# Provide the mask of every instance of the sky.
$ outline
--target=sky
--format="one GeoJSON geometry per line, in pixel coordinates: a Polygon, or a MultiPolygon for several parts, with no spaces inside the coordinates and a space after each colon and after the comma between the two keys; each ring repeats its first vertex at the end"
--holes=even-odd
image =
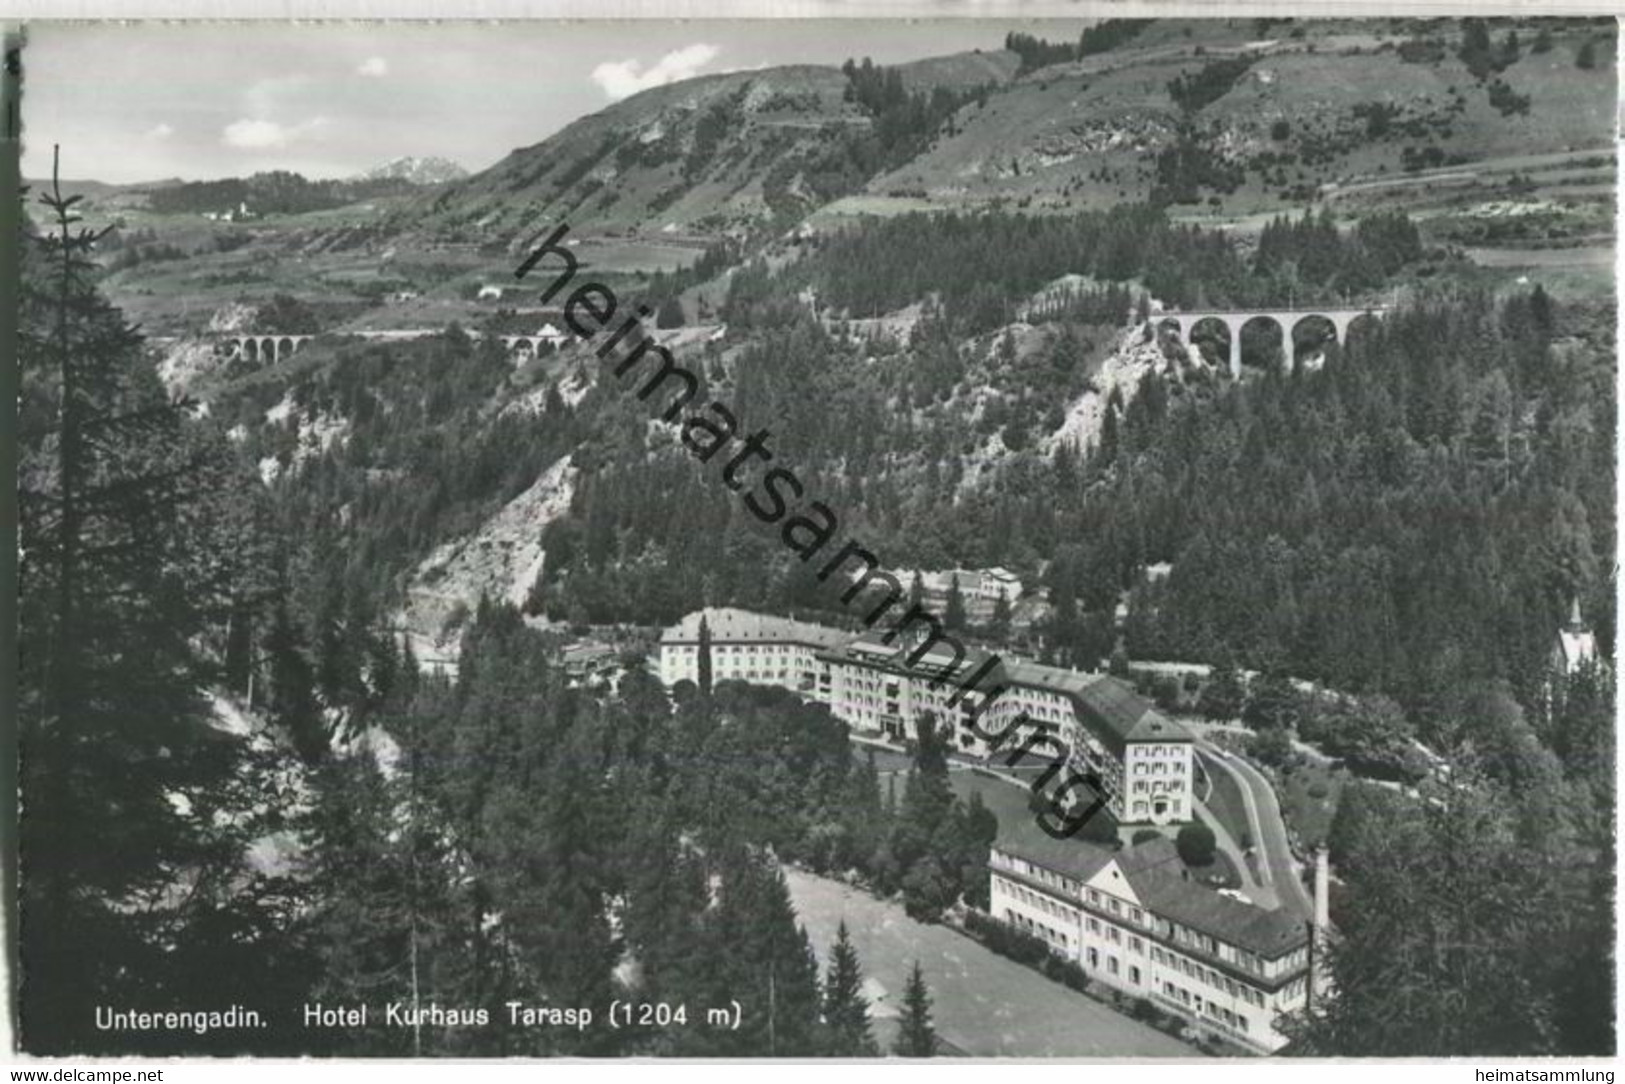
{"type": "Polygon", "coordinates": [[[287,168],[314,177],[348,176],[402,155],[447,157],[473,171],[489,167],[513,149],[536,144],[569,122],[643,89],[692,76],[791,63],[839,64],[850,56],[890,63],[981,48],[997,50],[1010,29],[1075,39],[1085,21],[1000,18],[979,20],[740,20],[402,23],[213,23],[31,24],[23,58],[23,173],[32,179],[50,175],[52,144],[61,144],[63,178],[128,183],[168,178],[205,179],[287,168]]]}

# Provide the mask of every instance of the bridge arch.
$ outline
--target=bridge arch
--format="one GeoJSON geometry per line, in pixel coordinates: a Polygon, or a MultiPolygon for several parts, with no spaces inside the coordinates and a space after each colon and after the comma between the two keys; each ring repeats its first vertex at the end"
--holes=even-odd
{"type": "Polygon", "coordinates": [[[1239,336],[1231,321],[1217,314],[1207,314],[1193,317],[1183,329],[1185,342],[1192,344],[1197,344],[1217,330],[1222,329],[1223,335],[1218,341],[1223,356],[1227,358],[1232,375],[1237,374],[1239,363],[1239,336]]]}
{"type": "Polygon", "coordinates": [[[1303,313],[1292,323],[1290,338],[1294,359],[1300,355],[1307,357],[1323,350],[1328,342],[1339,346],[1344,340],[1343,329],[1335,317],[1316,313],[1303,313]]]}
{"type": "Polygon", "coordinates": [[[1274,312],[1259,312],[1251,314],[1241,314],[1236,317],[1233,332],[1239,342],[1235,351],[1235,371],[1238,376],[1242,356],[1251,352],[1254,356],[1260,351],[1265,351],[1262,368],[1269,368],[1273,364],[1280,366],[1286,371],[1290,371],[1292,363],[1291,319],[1274,312]],[[1260,325],[1262,321],[1274,326],[1273,335],[1263,331],[1260,325]],[[1278,351],[1279,361],[1272,360],[1271,353],[1278,351]]]}
{"type": "Polygon", "coordinates": [[[1349,346],[1350,336],[1362,337],[1371,333],[1380,322],[1384,313],[1377,311],[1366,311],[1346,314],[1341,322],[1340,343],[1345,349],[1349,346]]]}

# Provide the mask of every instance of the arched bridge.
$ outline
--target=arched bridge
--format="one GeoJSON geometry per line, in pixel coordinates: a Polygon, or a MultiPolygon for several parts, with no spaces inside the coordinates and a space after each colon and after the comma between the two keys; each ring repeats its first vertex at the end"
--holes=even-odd
{"type": "Polygon", "coordinates": [[[520,357],[534,357],[540,354],[544,344],[556,349],[568,340],[564,335],[556,335],[540,334],[538,335],[518,335],[502,336],[501,341],[510,354],[520,357]]]}
{"type": "Polygon", "coordinates": [[[1333,341],[1341,345],[1346,344],[1349,330],[1353,323],[1362,317],[1381,318],[1389,311],[1389,306],[1373,306],[1357,309],[1312,308],[1268,310],[1214,310],[1166,311],[1152,315],[1149,320],[1153,328],[1160,328],[1169,323],[1177,324],[1181,341],[1189,343],[1191,334],[1202,323],[1209,320],[1219,321],[1228,329],[1230,338],[1229,367],[1233,376],[1239,377],[1241,370],[1241,331],[1245,325],[1256,319],[1269,319],[1275,322],[1281,333],[1283,356],[1289,367],[1293,360],[1293,332],[1303,321],[1318,317],[1330,323],[1333,329],[1333,341]]]}
{"type": "Polygon", "coordinates": [[[315,337],[309,334],[295,335],[264,334],[232,334],[221,337],[217,342],[217,348],[230,360],[242,360],[274,363],[283,357],[292,355],[306,342],[315,337]]]}

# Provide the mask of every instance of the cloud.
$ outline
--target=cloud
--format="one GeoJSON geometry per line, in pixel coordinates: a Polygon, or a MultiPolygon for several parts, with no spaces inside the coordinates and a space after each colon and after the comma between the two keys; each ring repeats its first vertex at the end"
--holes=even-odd
{"type": "Polygon", "coordinates": [[[378,56],[372,56],[365,60],[357,69],[357,74],[369,77],[382,77],[388,73],[388,64],[385,58],[378,56]]]}
{"type": "Polygon", "coordinates": [[[148,131],[148,136],[154,138],[161,139],[165,139],[171,136],[175,133],[175,129],[170,125],[166,123],[159,123],[148,131]]]}
{"type": "Polygon", "coordinates": [[[247,150],[259,150],[281,148],[305,136],[325,122],[323,117],[318,117],[292,126],[261,119],[240,119],[229,124],[223,130],[222,141],[226,146],[247,150]]]}
{"type": "Polygon", "coordinates": [[[601,63],[591,72],[591,77],[611,100],[618,100],[647,89],[690,78],[719,54],[720,50],[716,45],[696,43],[670,52],[646,69],[636,59],[601,63]]]}

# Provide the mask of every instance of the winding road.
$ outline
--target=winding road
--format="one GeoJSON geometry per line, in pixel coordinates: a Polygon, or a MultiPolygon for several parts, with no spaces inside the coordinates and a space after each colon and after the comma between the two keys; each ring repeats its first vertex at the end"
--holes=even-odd
{"type": "Polygon", "coordinates": [[[1274,789],[1267,778],[1250,764],[1238,757],[1227,755],[1211,744],[1198,739],[1197,746],[1207,770],[1225,771],[1240,785],[1253,837],[1262,849],[1265,858],[1259,875],[1266,887],[1273,889],[1280,905],[1292,909],[1305,920],[1313,916],[1312,899],[1304,888],[1297,864],[1288,841],[1283,818],[1274,789]]]}

